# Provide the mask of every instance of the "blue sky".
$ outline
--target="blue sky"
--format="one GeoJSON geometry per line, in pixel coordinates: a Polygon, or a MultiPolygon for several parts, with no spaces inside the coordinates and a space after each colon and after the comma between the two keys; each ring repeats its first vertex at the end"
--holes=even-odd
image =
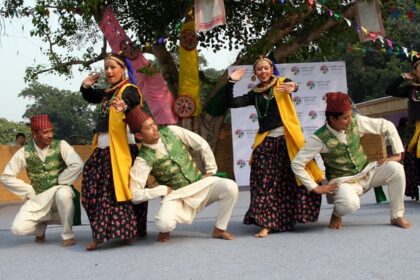
{"type": "MultiPolygon", "coordinates": [[[[42,41],[29,36],[29,31],[31,27],[31,21],[26,19],[24,20],[6,20],[0,36],[0,59],[2,67],[0,78],[0,84],[4,85],[1,91],[0,114],[0,118],[5,118],[12,121],[23,121],[22,115],[24,114],[26,107],[31,101],[17,96],[27,86],[24,81],[25,71],[26,67],[34,65],[38,63],[46,63],[48,59],[41,53],[41,48],[47,46],[42,41]]],[[[49,74],[44,74],[39,77],[39,82],[45,84],[61,89],[65,89],[73,91],[78,91],[81,82],[88,72],[79,72],[76,70],[73,78],[67,78],[49,74]]],[[[211,51],[203,51],[209,63],[208,68],[222,69],[227,67],[235,61],[236,54],[225,51],[221,51],[215,54],[211,51]]],[[[102,67],[101,63],[98,67],[102,67]]]]}

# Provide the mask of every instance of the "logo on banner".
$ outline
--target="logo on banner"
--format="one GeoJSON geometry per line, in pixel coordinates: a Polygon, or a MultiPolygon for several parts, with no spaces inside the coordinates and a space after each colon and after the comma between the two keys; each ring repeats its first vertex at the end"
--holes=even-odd
{"type": "Polygon", "coordinates": [[[253,122],[257,121],[257,117],[258,118],[256,113],[252,113],[249,115],[249,120],[250,118],[251,122],[253,122]]]}
{"type": "Polygon", "coordinates": [[[240,159],[239,159],[236,164],[237,164],[239,168],[244,168],[246,164],[246,160],[240,159]]]}
{"type": "Polygon", "coordinates": [[[316,111],[312,110],[311,110],[308,114],[310,118],[311,120],[312,118],[312,120],[317,118],[317,114],[316,111]]]}
{"type": "Polygon", "coordinates": [[[252,89],[257,85],[253,83],[249,83],[247,87],[248,89],[252,89]]]}
{"type": "Polygon", "coordinates": [[[235,132],[235,134],[237,137],[238,138],[242,138],[244,135],[244,131],[241,129],[237,129],[235,132]]]}
{"type": "Polygon", "coordinates": [[[291,69],[291,71],[293,74],[294,75],[298,75],[300,71],[298,67],[297,66],[293,66],[291,69]]]}
{"type": "Polygon", "coordinates": [[[326,74],[329,70],[328,66],[326,65],[322,65],[320,68],[321,72],[324,74],[326,74]]]}
{"type": "Polygon", "coordinates": [[[299,105],[302,101],[302,99],[298,96],[294,96],[296,97],[292,97],[294,98],[292,99],[295,105],[299,105]]]}
{"type": "Polygon", "coordinates": [[[315,85],[314,81],[311,81],[311,80],[307,82],[307,86],[309,89],[313,89],[315,86],[315,85]]]}

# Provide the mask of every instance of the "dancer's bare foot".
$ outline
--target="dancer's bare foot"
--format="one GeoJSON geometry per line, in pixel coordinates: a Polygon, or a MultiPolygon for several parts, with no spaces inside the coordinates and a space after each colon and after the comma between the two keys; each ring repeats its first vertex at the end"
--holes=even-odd
{"type": "Polygon", "coordinates": [[[331,216],[330,222],[328,227],[332,229],[341,229],[342,227],[342,218],[340,217],[338,217],[333,214],[331,216]]]}
{"type": "Polygon", "coordinates": [[[92,251],[96,249],[98,247],[96,246],[102,243],[102,242],[97,240],[93,240],[85,246],[85,249],[88,251],[92,251]]]}
{"type": "Polygon", "coordinates": [[[36,236],[35,238],[35,242],[38,243],[44,243],[45,241],[45,231],[42,236],[36,236]]]}
{"type": "Polygon", "coordinates": [[[162,242],[168,242],[170,239],[170,232],[166,232],[164,233],[160,232],[158,236],[157,241],[162,242]]]}
{"type": "Polygon", "coordinates": [[[266,228],[262,228],[258,233],[253,236],[257,238],[262,238],[267,237],[270,232],[270,229],[266,228]]]}
{"type": "Polygon", "coordinates": [[[76,242],[74,238],[70,238],[72,239],[63,240],[62,242],[62,246],[66,247],[68,246],[72,246],[76,244],[76,242]]]}
{"type": "Polygon", "coordinates": [[[225,230],[217,229],[219,228],[215,227],[214,228],[212,235],[213,238],[218,238],[226,240],[233,240],[235,237],[229,232],[225,230]]]}
{"type": "Polygon", "coordinates": [[[411,224],[406,218],[402,217],[397,217],[399,218],[392,219],[391,222],[392,225],[395,225],[402,228],[407,229],[405,228],[410,228],[412,226],[411,224]]]}

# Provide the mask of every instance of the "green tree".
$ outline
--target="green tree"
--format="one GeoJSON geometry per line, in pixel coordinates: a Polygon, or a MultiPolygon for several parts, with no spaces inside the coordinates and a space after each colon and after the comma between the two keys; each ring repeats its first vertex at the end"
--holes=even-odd
{"type": "Polygon", "coordinates": [[[0,144],[7,145],[15,142],[15,138],[16,134],[20,132],[25,134],[27,142],[29,139],[30,141],[30,136],[31,134],[30,130],[29,125],[23,122],[17,122],[9,121],[4,118],[0,118],[0,144]]]}
{"type": "Polygon", "coordinates": [[[48,114],[51,120],[54,124],[55,138],[69,140],[74,136],[83,137],[87,139],[91,138],[94,126],[94,118],[95,114],[94,109],[91,105],[84,100],[79,92],[71,92],[66,90],[62,90],[49,86],[37,83],[32,83],[19,94],[19,96],[33,100],[35,102],[28,106],[25,112],[24,117],[29,119],[32,116],[38,114],[48,114]]]}

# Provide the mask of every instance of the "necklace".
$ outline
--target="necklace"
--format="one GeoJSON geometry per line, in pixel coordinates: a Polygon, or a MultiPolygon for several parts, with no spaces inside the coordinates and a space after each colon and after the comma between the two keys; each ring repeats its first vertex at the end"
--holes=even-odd
{"type": "Polygon", "coordinates": [[[110,94],[106,94],[106,95],[102,100],[99,106],[99,113],[102,118],[105,118],[109,111],[109,109],[115,96],[115,91],[112,95],[110,94]]]}
{"type": "Polygon", "coordinates": [[[117,92],[118,92],[119,88],[128,82],[128,81],[127,77],[120,82],[114,86],[110,87],[106,89],[105,90],[106,95],[105,96],[102,100],[99,106],[99,113],[102,118],[105,118],[106,116],[109,112],[109,110],[117,92]],[[112,91],[112,96],[111,94],[112,91]]]}
{"type": "Polygon", "coordinates": [[[262,97],[265,99],[265,107],[264,114],[261,114],[261,112],[259,108],[258,96],[256,94],[255,99],[255,107],[257,112],[258,118],[260,118],[261,119],[266,117],[267,116],[270,103],[274,96],[274,87],[271,87],[269,93],[266,97],[267,98],[262,97]]]}
{"type": "Polygon", "coordinates": [[[263,92],[267,90],[273,86],[274,86],[277,81],[277,77],[273,75],[272,76],[271,81],[267,84],[263,86],[261,85],[260,84],[256,86],[253,90],[254,92],[259,93],[263,92]]]}

